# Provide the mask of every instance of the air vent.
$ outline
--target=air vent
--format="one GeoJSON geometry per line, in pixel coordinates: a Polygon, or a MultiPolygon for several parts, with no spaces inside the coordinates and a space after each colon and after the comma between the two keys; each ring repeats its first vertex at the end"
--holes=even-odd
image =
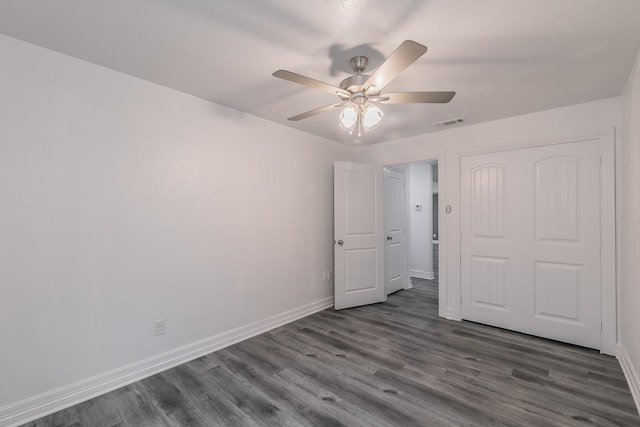
{"type": "Polygon", "coordinates": [[[459,124],[464,123],[464,119],[465,118],[462,117],[453,119],[446,120],[441,122],[433,123],[433,126],[440,127],[446,127],[459,124]]]}

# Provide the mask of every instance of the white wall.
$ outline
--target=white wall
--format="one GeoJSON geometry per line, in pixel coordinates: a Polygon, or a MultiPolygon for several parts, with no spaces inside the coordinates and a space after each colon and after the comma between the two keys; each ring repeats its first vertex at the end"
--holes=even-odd
{"type": "Polygon", "coordinates": [[[565,139],[595,134],[611,134],[614,128],[619,128],[621,117],[621,99],[617,97],[608,99],[529,114],[475,125],[465,126],[370,146],[363,146],[356,149],[356,161],[382,165],[414,162],[424,160],[438,160],[439,172],[439,219],[441,223],[440,230],[445,230],[439,237],[439,251],[441,264],[446,262],[446,269],[439,271],[441,294],[439,307],[441,316],[454,319],[460,319],[459,214],[458,210],[459,186],[459,161],[461,153],[483,150],[493,147],[507,147],[533,143],[551,143],[565,139]],[[452,206],[451,214],[445,214],[446,205],[452,206]]]}
{"type": "Polygon", "coordinates": [[[0,313],[0,411],[3,406],[200,340],[333,295],[333,283],[322,280],[324,270],[333,270],[332,169],[333,160],[352,160],[352,149],[126,75],[0,35],[0,313]],[[166,336],[153,337],[152,321],[166,318],[166,336]]]}
{"type": "Polygon", "coordinates": [[[428,279],[434,279],[433,266],[432,224],[432,166],[427,163],[412,163],[409,167],[409,173],[410,199],[409,203],[410,221],[410,241],[409,272],[410,276],[428,279]],[[421,205],[421,209],[417,210],[415,205],[421,205]]]}
{"type": "Polygon", "coordinates": [[[623,363],[628,365],[626,373],[632,385],[631,389],[635,394],[636,404],[640,410],[640,333],[640,262],[640,194],[640,53],[629,77],[623,94],[622,125],[621,175],[619,203],[621,207],[619,229],[621,238],[620,249],[621,312],[621,348],[623,363]]]}

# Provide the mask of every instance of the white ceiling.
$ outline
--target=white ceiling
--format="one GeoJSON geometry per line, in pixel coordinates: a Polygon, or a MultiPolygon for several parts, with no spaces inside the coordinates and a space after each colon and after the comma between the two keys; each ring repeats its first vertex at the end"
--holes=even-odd
{"type": "Polygon", "coordinates": [[[286,118],[337,101],[333,95],[271,77],[275,70],[284,69],[336,85],[349,74],[348,59],[358,54],[370,57],[369,71],[380,65],[403,40],[410,39],[428,46],[429,51],[384,89],[389,92],[454,90],[458,93],[451,103],[443,105],[385,105],[385,117],[380,127],[363,137],[363,145],[441,130],[432,123],[463,116],[469,124],[620,95],[640,45],[640,0],[373,0],[58,0],[0,0],[0,32],[5,34],[259,116],[272,121],[339,142],[353,143],[353,138],[337,127],[338,110],[293,123],[286,118]]]}

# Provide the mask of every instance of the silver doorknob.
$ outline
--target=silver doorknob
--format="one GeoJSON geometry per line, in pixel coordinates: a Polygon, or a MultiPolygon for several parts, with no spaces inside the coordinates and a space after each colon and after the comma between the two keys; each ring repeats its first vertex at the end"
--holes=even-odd
{"type": "Polygon", "coordinates": [[[392,236],[388,236],[385,238],[389,241],[392,240],[392,236]]]}
{"type": "Polygon", "coordinates": [[[338,240],[337,243],[339,246],[342,246],[344,242],[342,241],[344,240],[338,240]]]}

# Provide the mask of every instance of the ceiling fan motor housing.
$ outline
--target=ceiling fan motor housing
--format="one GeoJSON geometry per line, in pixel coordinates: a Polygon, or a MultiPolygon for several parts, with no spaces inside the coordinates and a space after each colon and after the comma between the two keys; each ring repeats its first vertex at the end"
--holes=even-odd
{"type": "Polygon", "coordinates": [[[350,65],[356,74],[345,79],[339,85],[340,88],[354,94],[365,91],[364,85],[370,76],[362,74],[368,64],[368,58],[364,56],[356,56],[350,60],[350,65]]]}
{"type": "Polygon", "coordinates": [[[360,74],[348,77],[341,82],[339,86],[340,88],[348,91],[349,92],[354,93],[364,91],[364,84],[370,76],[360,74]]]}

